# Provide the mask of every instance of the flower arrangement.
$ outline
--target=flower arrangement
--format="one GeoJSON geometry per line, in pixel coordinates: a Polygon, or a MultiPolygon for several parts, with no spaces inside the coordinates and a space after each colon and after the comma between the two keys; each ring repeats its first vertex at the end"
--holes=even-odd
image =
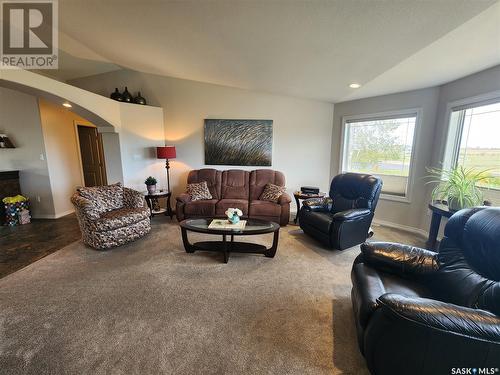
{"type": "Polygon", "coordinates": [[[228,208],[225,212],[225,213],[228,218],[229,222],[235,224],[239,222],[240,221],[240,217],[244,214],[243,213],[240,209],[236,208],[228,208]]]}

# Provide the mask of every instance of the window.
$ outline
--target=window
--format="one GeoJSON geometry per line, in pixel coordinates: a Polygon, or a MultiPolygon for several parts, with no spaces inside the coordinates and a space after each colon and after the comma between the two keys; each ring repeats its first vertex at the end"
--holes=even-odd
{"type": "Polygon", "coordinates": [[[408,197],[408,181],[410,174],[413,147],[417,116],[416,111],[408,113],[400,113],[377,117],[363,117],[344,119],[344,143],[342,159],[342,171],[346,172],[369,173],[381,177],[384,183],[382,190],[383,194],[404,198],[408,197]]]}
{"type": "Polygon", "coordinates": [[[479,170],[487,170],[491,177],[480,185],[486,188],[500,190],[500,99],[496,99],[496,101],[480,104],[465,106],[452,109],[450,117],[450,124],[445,156],[444,161],[444,167],[449,168],[458,165],[479,170]]]}

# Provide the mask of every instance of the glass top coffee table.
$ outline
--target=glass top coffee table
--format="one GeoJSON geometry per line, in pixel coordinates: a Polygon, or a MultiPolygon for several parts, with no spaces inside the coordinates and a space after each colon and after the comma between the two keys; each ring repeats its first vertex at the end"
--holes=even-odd
{"type": "Polygon", "coordinates": [[[180,222],[183,244],[187,253],[193,253],[196,251],[213,251],[222,252],[224,256],[224,263],[227,263],[231,252],[264,254],[267,257],[273,258],[275,256],[278,244],[279,232],[280,227],[278,223],[256,219],[247,219],[246,226],[242,229],[214,229],[208,228],[213,218],[196,218],[192,219],[187,219],[180,222]],[[273,242],[270,248],[263,245],[253,243],[237,241],[234,240],[235,236],[244,236],[265,234],[274,232],[273,242]],[[189,243],[187,232],[189,231],[222,236],[222,240],[207,241],[197,242],[193,244],[189,243]]]}

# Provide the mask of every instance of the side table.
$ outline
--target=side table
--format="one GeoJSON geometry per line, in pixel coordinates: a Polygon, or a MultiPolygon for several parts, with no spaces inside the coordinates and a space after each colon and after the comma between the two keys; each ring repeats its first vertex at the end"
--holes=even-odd
{"type": "Polygon", "coordinates": [[[303,193],[301,191],[297,191],[294,193],[295,203],[296,201],[297,212],[294,220],[294,224],[296,224],[298,220],[298,217],[300,209],[300,200],[303,200],[313,198],[322,198],[326,196],[326,193],[313,194],[309,194],[303,193]]]}
{"type": "Polygon", "coordinates": [[[165,214],[165,216],[170,216],[171,220],[173,217],[173,213],[171,207],[170,200],[171,196],[171,192],[167,191],[160,191],[150,194],[147,192],[144,193],[146,202],[150,210],[150,216],[153,217],[160,214],[165,214]],[[165,198],[166,200],[166,208],[160,208],[158,199],[165,198]]]}
{"type": "Polygon", "coordinates": [[[440,202],[433,202],[428,205],[428,207],[432,212],[432,217],[429,231],[429,235],[428,239],[426,243],[426,247],[430,250],[435,250],[435,247],[440,227],[441,219],[443,216],[447,218],[451,217],[455,212],[455,211],[450,210],[448,206],[440,202]]]}

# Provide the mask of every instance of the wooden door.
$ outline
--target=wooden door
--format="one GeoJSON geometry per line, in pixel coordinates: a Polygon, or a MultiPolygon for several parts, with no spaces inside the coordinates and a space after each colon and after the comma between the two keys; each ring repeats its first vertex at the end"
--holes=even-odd
{"type": "Polygon", "coordinates": [[[84,178],[84,182],[85,186],[99,186],[107,184],[104,156],[101,135],[97,133],[97,128],[93,127],[78,125],[78,132],[82,165],[84,178]]]}

